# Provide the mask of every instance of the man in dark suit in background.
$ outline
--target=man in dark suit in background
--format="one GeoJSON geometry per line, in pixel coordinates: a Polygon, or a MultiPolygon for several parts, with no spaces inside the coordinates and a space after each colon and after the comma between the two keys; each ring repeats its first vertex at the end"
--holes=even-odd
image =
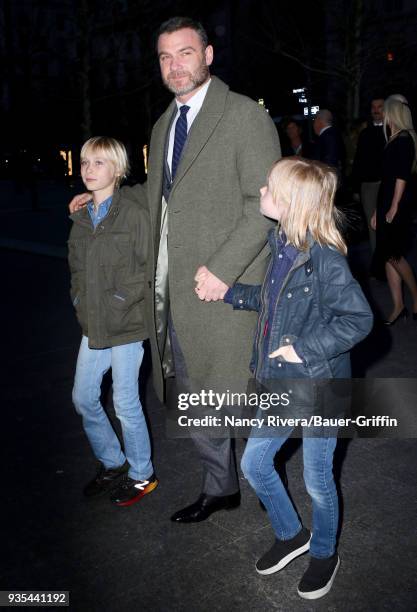
{"type": "Polygon", "coordinates": [[[383,128],[383,120],[384,98],[373,98],[371,104],[371,112],[372,122],[360,133],[353,165],[352,174],[354,193],[360,193],[361,201],[367,221],[372,254],[375,249],[376,236],[370,225],[371,218],[376,208],[377,199],[382,173],[382,159],[384,148],[386,143],[383,128]]]}
{"type": "Polygon", "coordinates": [[[321,109],[315,116],[313,124],[313,128],[316,135],[318,137],[314,151],[313,158],[323,162],[337,169],[340,181],[342,179],[344,172],[345,155],[343,142],[340,134],[337,129],[333,126],[333,114],[327,109],[321,109]]]}

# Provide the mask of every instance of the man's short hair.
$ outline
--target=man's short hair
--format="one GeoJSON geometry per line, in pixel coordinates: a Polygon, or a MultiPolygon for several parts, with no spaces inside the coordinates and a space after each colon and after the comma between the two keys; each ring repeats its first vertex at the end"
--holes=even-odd
{"type": "Polygon", "coordinates": [[[315,118],[320,120],[324,123],[330,126],[332,126],[333,122],[333,116],[330,110],[326,109],[321,109],[316,113],[315,118]]]}
{"type": "Polygon", "coordinates": [[[207,33],[205,29],[201,23],[189,17],[172,17],[161,24],[157,32],[156,37],[157,42],[161,34],[167,34],[175,32],[182,29],[187,28],[194,30],[199,36],[201,40],[203,48],[204,49],[208,46],[209,42],[207,33]]]}

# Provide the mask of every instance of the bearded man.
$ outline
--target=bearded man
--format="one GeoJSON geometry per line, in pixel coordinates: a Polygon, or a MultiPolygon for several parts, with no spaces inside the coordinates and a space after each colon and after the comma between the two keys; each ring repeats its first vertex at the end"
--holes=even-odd
{"type": "MultiPolygon", "coordinates": [[[[150,253],[149,280],[151,286],[149,319],[155,322],[150,328],[155,389],[162,400],[165,377],[169,375],[171,365],[182,387],[192,391],[205,390],[246,389],[255,320],[251,313],[234,313],[221,301],[227,289],[236,282],[260,283],[264,277],[266,257],[264,248],[269,224],[259,213],[259,188],[265,184],[268,168],[281,154],[276,128],[264,109],[248,98],[231,92],[226,84],[208,72],[213,60],[213,49],[201,24],[188,18],[173,18],[161,25],[158,34],[157,49],[162,79],[176,97],[154,126],[150,144],[148,190],[153,248],[150,253]]],[[[239,505],[239,488],[231,440],[192,435],[203,464],[202,493],[196,502],[174,514],[170,519],[176,522],[196,522],[206,519],[212,512],[239,505]]]]}

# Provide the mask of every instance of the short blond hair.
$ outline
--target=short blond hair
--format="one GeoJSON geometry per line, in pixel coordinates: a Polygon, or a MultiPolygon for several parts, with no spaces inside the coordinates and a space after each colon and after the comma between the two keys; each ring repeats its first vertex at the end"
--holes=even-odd
{"type": "Polygon", "coordinates": [[[97,136],[89,139],[85,142],[81,149],[80,156],[81,160],[84,158],[88,151],[101,154],[113,164],[117,174],[116,183],[116,187],[118,187],[123,179],[129,174],[129,163],[126,149],[122,142],[110,137],[102,136],[97,136]]]}
{"type": "Polygon", "coordinates": [[[336,225],[341,222],[342,214],[333,206],[338,183],[337,175],[334,169],[320,162],[297,157],[287,157],[280,160],[273,165],[268,176],[268,185],[275,203],[280,202],[286,206],[286,213],[281,221],[281,227],[285,234],[288,241],[300,250],[306,250],[308,245],[307,233],[319,244],[332,246],[344,254],[348,253],[346,245],[336,225]]]}

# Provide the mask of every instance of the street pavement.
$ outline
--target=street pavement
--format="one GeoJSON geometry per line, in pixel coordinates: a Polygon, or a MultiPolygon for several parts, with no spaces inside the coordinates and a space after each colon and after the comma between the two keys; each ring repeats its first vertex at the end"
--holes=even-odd
{"type": "MultiPolygon", "coordinates": [[[[190,439],[170,439],[165,432],[165,408],[157,401],[152,386],[149,350],[141,374],[141,395],[152,435],[154,464],[160,483],[157,489],[131,508],[114,508],[107,498],[86,502],[81,493],[83,486],[94,475],[96,464],[70,399],[80,333],[68,295],[69,277],[64,251],[69,224],[65,207],[72,188],[56,189],[56,196],[34,213],[23,196],[16,209],[0,201],[0,255],[4,282],[2,294],[2,416],[1,441],[3,474],[2,499],[3,530],[0,590],[70,590],[70,610],[77,612],[161,611],[165,612],[264,611],[409,611],[417,609],[416,567],[417,543],[415,522],[417,514],[417,444],[415,439],[360,438],[339,441],[334,468],[341,498],[342,525],[339,542],[341,567],[332,590],[324,599],[307,603],[297,596],[297,584],[309,560],[305,555],[277,574],[260,577],[254,570],[255,560],[273,543],[270,523],[240,471],[242,505],[234,511],[214,513],[205,523],[181,526],[168,521],[171,514],[196,498],[200,490],[200,464],[190,439]]],[[[354,375],[370,378],[417,378],[417,323],[409,320],[387,329],[378,324],[378,317],[389,312],[389,295],[385,283],[373,280],[364,284],[378,315],[373,334],[353,352],[354,375]]],[[[311,526],[310,504],[302,482],[302,463],[299,443],[293,439],[280,459],[285,463],[291,494],[306,525],[311,526]]],[[[366,242],[352,249],[352,267],[364,282],[368,254],[366,242]]],[[[108,376],[103,387],[103,402],[114,420],[108,376]]],[[[243,452],[244,440],[235,441],[238,458],[243,452]]]]}

